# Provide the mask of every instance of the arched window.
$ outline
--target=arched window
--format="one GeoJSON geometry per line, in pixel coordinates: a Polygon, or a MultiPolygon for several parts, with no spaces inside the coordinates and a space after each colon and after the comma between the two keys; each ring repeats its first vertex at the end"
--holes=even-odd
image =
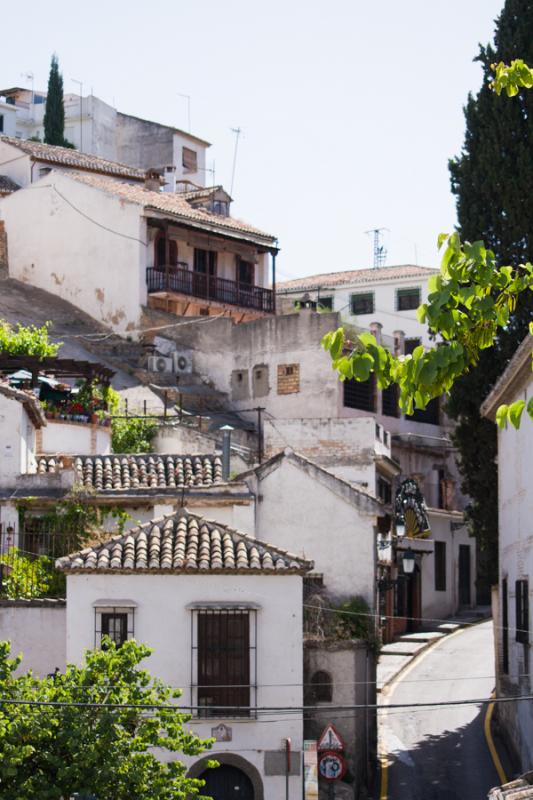
{"type": "Polygon", "coordinates": [[[331,675],[325,671],[319,670],[314,673],[311,679],[311,684],[313,697],[316,702],[332,702],[333,687],[331,675]]]}

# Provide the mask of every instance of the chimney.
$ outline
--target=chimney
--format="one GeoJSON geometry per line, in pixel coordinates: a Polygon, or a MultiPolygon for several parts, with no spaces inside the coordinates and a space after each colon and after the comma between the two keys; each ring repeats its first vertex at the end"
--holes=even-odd
{"type": "Polygon", "coordinates": [[[405,350],[405,335],[404,331],[400,330],[396,330],[393,332],[394,342],[394,355],[398,356],[404,354],[405,350]]]}
{"type": "Polygon", "coordinates": [[[163,186],[163,192],[176,192],[176,168],[173,164],[169,166],[165,166],[163,176],[165,182],[163,186]]]}
{"type": "Polygon", "coordinates": [[[222,448],[222,477],[223,481],[228,481],[230,474],[230,464],[231,442],[231,433],[234,427],[227,425],[220,427],[223,435],[222,448]]]}
{"type": "Polygon", "coordinates": [[[370,331],[374,336],[378,344],[382,344],[382,327],[383,327],[381,323],[375,321],[370,323],[370,331]]]}
{"type": "Polygon", "coordinates": [[[151,191],[159,192],[161,188],[161,178],[159,172],[155,169],[148,169],[145,174],[144,185],[145,188],[151,191]]]}

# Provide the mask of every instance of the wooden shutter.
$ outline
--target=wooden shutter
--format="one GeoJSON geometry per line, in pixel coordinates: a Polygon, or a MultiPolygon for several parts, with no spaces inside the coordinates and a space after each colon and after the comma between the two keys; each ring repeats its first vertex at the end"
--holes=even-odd
{"type": "Polygon", "coordinates": [[[206,611],[198,614],[198,705],[206,707],[206,716],[226,716],[228,711],[213,709],[209,711],[209,706],[224,706],[232,709],[232,715],[238,714],[247,715],[249,710],[238,710],[250,705],[250,654],[249,613],[245,612],[206,611]]]}
{"type": "Polygon", "coordinates": [[[529,613],[528,580],[517,580],[515,584],[516,606],[516,641],[525,644],[529,644],[529,613]]]}

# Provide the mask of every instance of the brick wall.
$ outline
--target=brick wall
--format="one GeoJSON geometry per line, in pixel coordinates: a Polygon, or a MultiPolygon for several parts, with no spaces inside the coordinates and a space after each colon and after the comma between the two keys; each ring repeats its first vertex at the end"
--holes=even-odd
{"type": "Polygon", "coordinates": [[[297,362],[293,364],[282,364],[277,366],[277,391],[278,395],[282,395],[294,393],[298,393],[300,390],[300,366],[297,362]]]}

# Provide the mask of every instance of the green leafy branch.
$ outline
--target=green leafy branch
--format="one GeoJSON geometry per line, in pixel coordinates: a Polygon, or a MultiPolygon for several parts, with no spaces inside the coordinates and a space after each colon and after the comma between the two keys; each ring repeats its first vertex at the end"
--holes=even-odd
{"type": "MultiPolygon", "coordinates": [[[[433,347],[418,346],[412,354],[395,356],[368,332],[358,333],[353,341],[348,340],[343,328],[327,333],[322,340],[323,348],[331,354],[333,368],[338,372],[341,380],[366,381],[373,372],[381,389],[396,383],[399,389],[399,406],[404,413],[412,414],[415,407],[423,410],[431,399],[448,392],[457,378],[476,364],[482,350],[491,346],[498,331],[507,325],[520,293],[533,290],[533,266],[529,263],[517,266],[497,266],[494,255],[482,242],[462,243],[458,234],[440,234],[438,242],[442,255],[440,273],[428,281],[428,300],[417,309],[418,321],[428,324],[429,332],[442,339],[433,347]]],[[[526,405],[521,402],[499,409],[498,424],[503,425],[508,420],[517,428],[526,405]]],[[[533,418],[533,401],[527,405],[528,415],[533,418]]]]}
{"type": "Polygon", "coordinates": [[[521,59],[514,59],[509,66],[502,62],[490,65],[495,74],[494,78],[490,85],[499,96],[504,90],[509,97],[516,96],[521,88],[531,89],[533,86],[533,70],[521,59]]]}
{"type": "Polygon", "coordinates": [[[0,352],[12,355],[21,355],[36,356],[40,358],[56,356],[61,343],[51,343],[49,340],[49,328],[52,323],[47,322],[39,328],[33,325],[28,326],[24,326],[20,324],[13,326],[4,320],[0,320],[0,352]]]}

